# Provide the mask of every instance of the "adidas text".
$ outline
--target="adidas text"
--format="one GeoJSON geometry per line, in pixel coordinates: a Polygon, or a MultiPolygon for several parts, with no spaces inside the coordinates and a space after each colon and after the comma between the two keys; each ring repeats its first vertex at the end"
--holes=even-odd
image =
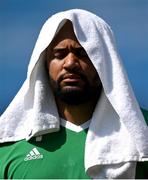
{"type": "Polygon", "coordinates": [[[43,155],[39,153],[40,152],[36,149],[38,148],[34,148],[30,151],[29,155],[28,153],[24,159],[24,161],[26,161],[38,159],[42,159],[43,157],[43,155]]]}

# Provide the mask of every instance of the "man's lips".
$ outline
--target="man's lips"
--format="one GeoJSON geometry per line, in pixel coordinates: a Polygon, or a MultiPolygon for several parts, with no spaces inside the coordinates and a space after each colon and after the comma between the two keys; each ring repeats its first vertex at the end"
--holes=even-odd
{"type": "Polygon", "coordinates": [[[82,81],[82,79],[79,75],[75,74],[65,74],[62,79],[62,81],[67,82],[75,82],[82,81]]]}

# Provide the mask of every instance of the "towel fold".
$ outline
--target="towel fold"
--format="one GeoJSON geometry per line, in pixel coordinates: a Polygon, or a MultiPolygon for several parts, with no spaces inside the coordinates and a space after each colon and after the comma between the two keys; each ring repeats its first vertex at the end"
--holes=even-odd
{"type": "MultiPolygon", "coordinates": [[[[138,142],[138,148],[134,138],[139,131],[136,130],[133,137],[131,131],[125,124],[111,105],[105,94],[102,91],[102,94],[98,104],[95,110],[89,129],[87,136],[86,142],[85,155],[85,165],[89,175],[94,178],[120,178],[124,179],[129,178],[134,178],[135,176],[136,165],[136,161],[143,161],[148,160],[148,156],[144,157],[143,152],[147,155],[148,151],[147,150],[146,145],[147,144],[143,145],[144,141],[138,142]]],[[[133,125],[135,123],[133,120],[133,125]]],[[[145,138],[145,143],[147,140],[145,138]]]]}
{"type": "Polygon", "coordinates": [[[27,78],[19,92],[1,117],[0,122],[0,142],[17,141],[23,139],[29,139],[33,136],[47,133],[51,133],[59,130],[59,117],[53,94],[50,88],[45,68],[45,61],[46,49],[60,28],[68,18],[72,22],[77,39],[86,51],[98,73],[103,85],[103,91],[93,114],[86,140],[85,151],[85,168],[91,178],[134,178],[135,174],[136,161],[148,161],[148,128],[145,122],[136,100],[122,63],[116,49],[113,34],[111,28],[99,17],[85,10],[74,9],[67,11],[58,13],[47,20],[41,31],[37,41],[29,64],[27,78]]]}

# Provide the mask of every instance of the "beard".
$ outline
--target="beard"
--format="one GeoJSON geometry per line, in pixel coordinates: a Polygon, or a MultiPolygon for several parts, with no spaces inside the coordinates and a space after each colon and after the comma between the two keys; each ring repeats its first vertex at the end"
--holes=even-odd
{"type": "Polygon", "coordinates": [[[94,86],[90,85],[90,84],[85,76],[81,76],[84,82],[84,86],[83,87],[79,87],[79,84],[73,83],[68,84],[67,87],[62,87],[60,83],[62,79],[63,78],[59,79],[56,83],[54,80],[50,79],[50,81],[52,85],[53,92],[56,98],[57,98],[63,102],[69,105],[75,106],[78,105],[88,102],[92,100],[96,100],[97,101],[101,93],[102,89],[102,85],[100,82],[98,85],[94,86]]]}
{"type": "Polygon", "coordinates": [[[93,99],[98,99],[101,91],[100,92],[100,87],[88,87],[86,88],[81,90],[71,89],[67,89],[63,90],[59,88],[55,91],[57,97],[63,102],[69,105],[73,105],[74,106],[78,105],[91,101],[93,99]]]}

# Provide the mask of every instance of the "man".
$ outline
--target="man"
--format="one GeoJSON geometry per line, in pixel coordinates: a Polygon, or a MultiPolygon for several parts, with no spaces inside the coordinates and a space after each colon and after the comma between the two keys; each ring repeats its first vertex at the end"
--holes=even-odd
{"type": "Polygon", "coordinates": [[[92,13],[82,10],[75,9],[56,14],[49,19],[45,24],[42,29],[37,42],[29,65],[27,78],[23,86],[1,118],[1,124],[0,138],[1,142],[0,155],[0,178],[17,178],[25,179],[38,178],[67,179],[78,178],[76,179],[101,178],[113,179],[120,178],[147,178],[148,142],[148,129],[142,114],[136,101],[115,47],[112,33],[109,26],[101,19],[92,13]],[[137,162],[141,162],[140,166],[137,162]]]}

